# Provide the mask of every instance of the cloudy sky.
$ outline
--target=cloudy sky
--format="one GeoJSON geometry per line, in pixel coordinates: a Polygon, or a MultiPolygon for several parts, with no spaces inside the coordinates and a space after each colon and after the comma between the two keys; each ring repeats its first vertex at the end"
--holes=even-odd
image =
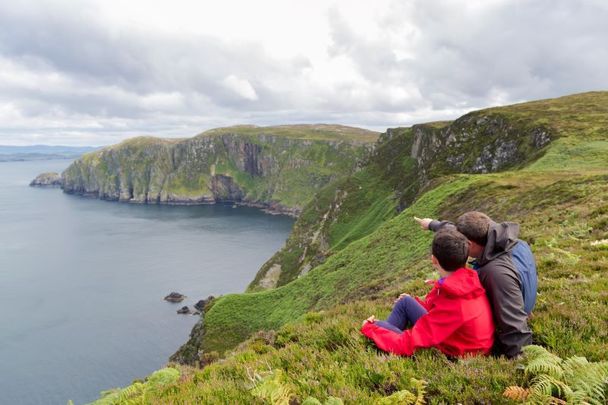
{"type": "Polygon", "coordinates": [[[306,123],[339,123],[379,130],[439,119],[455,118],[472,109],[593,90],[608,90],[608,2],[601,0],[460,0],[335,0],[116,1],[112,0],[23,1],[16,2],[0,1],[0,144],[105,145],[136,135],[191,136],[206,129],[244,123],[262,125],[306,123]]]}

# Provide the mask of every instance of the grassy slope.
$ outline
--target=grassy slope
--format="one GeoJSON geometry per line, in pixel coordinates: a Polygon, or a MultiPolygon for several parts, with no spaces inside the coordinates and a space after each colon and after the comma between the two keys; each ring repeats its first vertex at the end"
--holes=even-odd
{"type": "Polygon", "coordinates": [[[391,140],[381,141],[359,171],[350,176],[346,176],[329,184],[318,192],[313,200],[305,208],[295,224],[285,247],[278,251],[260,270],[250,285],[249,291],[257,291],[261,289],[258,284],[265,275],[267,270],[276,264],[281,264],[281,273],[278,279],[278,286],[287,284],[299,276],[303,267],[315,267],[321,263],[329,256],[336,253],[352,242],[372,232],[380,225],[397,214],[399,199],[395,197],[395,190],[405,188],[401,184],[411,182],[411,176],[401,175],[410,172],[416,161],[408,156],[412,146],[412,132],[410,128],[392,130],[391,140]]]}
{"type": "Polygon", "coordinates": [[[255,373],[263,374],[269,370],[283,370],[283,384],[294,396],[303,399],[311,395],[323,400],[332,394],[348,401],[370,402],[398,390],[412,388],[411,376],[429,381],[428,396],[435,402],[500,401],[504,387],[522,381],[513,363],[491,358],[477,358],[450,362],[432,350],[422,352],[413,359],[404,359],[378,354],[356,332],[360,321],[371,313],[381,317],[388,313],[393,298],[400,290],[423,294],[425,289],[422,280],[432,274],[427,258],[430,234],[420,231],[411,219],[413,215],[452,218],[469,209],[485,210],[498,220],[512,220],[522,223],[522,238],[530,241],[537,257],[540,284],[538,305],[532,323],[536,340],[562,356],[577,354],[596,360],[604,358],[608,345],[608,254],[608,166],[605,151],[608,134],[607,114],[601,113],[608,105],[607,92],[573,96],[572,108],[567,110],[568,98],[521,105],[498,110],[512,119],[536,119],[533,111],[550,111],[555,104],[556,113],[545,119],[558,130],[561,137],[542,158],[524,170],[488,175],[459,175],[446,178],[398,216],[382,225],[369,235],[349,244],[306,276],[275,290],[226,296],[216,302],[206,315],[206,351],[223,350],[231,347],[256,330],[278,329],[278,334],[269,333],[249,341],[225,359],[202,370],[181,366],[182,379],[148,401],[186,403],[203,399],[213,402],[256,402],[251,390],[255,373]]]}

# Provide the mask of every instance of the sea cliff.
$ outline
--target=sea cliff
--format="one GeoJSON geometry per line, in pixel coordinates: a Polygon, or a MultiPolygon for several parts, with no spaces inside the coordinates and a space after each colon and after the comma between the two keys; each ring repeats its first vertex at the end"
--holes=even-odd
{"type": "Polygon", "coordinates": [[[297,215],[318,189],[339,177],[354,172],[363,158],[369,153],[378,135],[373,132],[351,127],[324,125],[301,125],[297,126],[263,127],[245,126],[215,129],[189,139],[172,140],[147,137],[135,138],[85,155],[66,169],[62,175],[64,192],[96,197],[101,199],[153,204],[207,204],[226,202],[255,206],[275,212],[297,215]]]}

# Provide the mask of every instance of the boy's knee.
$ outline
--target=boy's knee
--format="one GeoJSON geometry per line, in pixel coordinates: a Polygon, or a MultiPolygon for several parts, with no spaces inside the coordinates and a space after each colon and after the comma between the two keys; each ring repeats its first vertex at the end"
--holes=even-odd
{"type": "Polygon", "coordinates": [[[412,297],[408,295],[400,299],[395,305],[401,308],[407,308],[414,303],[417,303],[417,301],[412,297]]]}

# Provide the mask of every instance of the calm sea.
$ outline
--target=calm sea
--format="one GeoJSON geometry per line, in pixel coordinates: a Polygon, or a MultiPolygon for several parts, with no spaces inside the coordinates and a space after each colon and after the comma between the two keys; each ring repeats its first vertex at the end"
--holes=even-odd
{"type": "Polygon", "coordinates": [[[267,215],[255,209],[220,206],[181,207],[123,204],[65,195],[58,189],[28,188],[29,181],[43,171],[62,171],[70,161],[0,162],[0,404],[66,404],[68,398],[79,404],[96,399],[101,390],[127,385],[161,367],[187,338],[198,317],[175,314],[178,308],[208,296],[243,291],[261,265],[282,246],[294,222],[288,217],[267,215]],[[182,304],[171,304],[162,300],[172,290],[189,296],[182,304]]]}

